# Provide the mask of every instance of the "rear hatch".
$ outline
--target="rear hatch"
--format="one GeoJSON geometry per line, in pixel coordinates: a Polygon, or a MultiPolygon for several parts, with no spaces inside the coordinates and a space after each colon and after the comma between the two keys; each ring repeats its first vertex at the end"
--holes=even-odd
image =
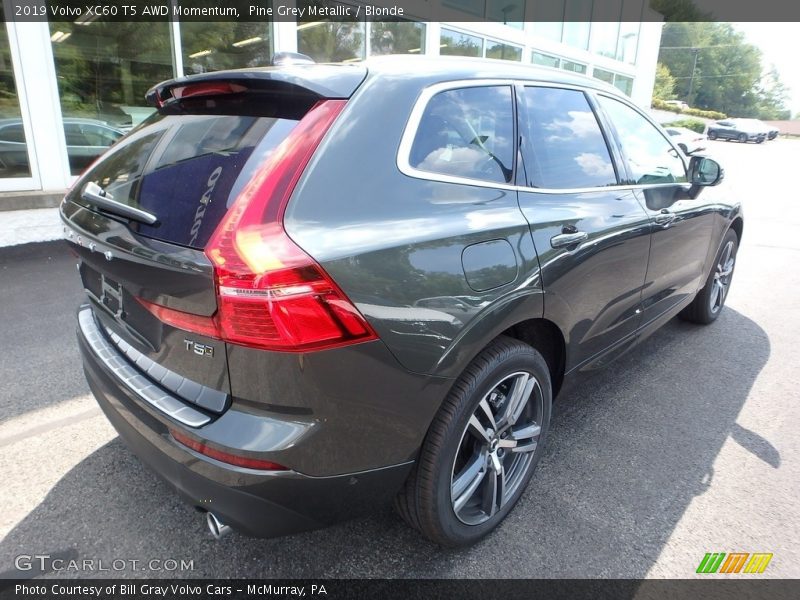
{"type": "Polygon", "coordinates": [[[265,162],[298,125],[304,115],[322,100],[349,97],[367,75],[363,67],[310,66],[215,73],[170,81],[153,88],[147,97],[158,111],[123,138],[81,176],[62,202],[61,213],[68,241],[80,257],[79,271],[103,345],[108,344],[154,386],[212,417],[228,408],[230,389],[225,345],[211,325],[218,308],[217,283],[213,266],[204,249],[232,205],[255,178],[264,176],[265,162]]]}

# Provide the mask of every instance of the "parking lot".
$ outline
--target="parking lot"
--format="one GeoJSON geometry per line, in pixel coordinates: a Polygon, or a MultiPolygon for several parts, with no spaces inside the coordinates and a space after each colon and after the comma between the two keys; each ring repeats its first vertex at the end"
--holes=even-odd
{"type": "Polygon", "coordinates": [[[210,538],[203,519],[142,465],[119,440],[90,395],[82,374],[74,334],[74,310],[83,295],[71,256],[60,241],[0,249],[1,358],[0,433],[0,577],[29,577],[40,570],[15,571],[15,556],[30,555],[126,562],[121,570],[58,573],[62,576],[322,577],[622,577],[691,577],[706,552],[767,552],[775,554],[763,577],[800,577],[800,373],[797,346],[800,335],[800,199],[794,177],[800,163],[800,140],[779,140],[759,145],[709,141],[709,153],[726,167],[725,190],[743,200],[745,218],[744,237],[727,306],[717,323],[703,328],[675,320],[613,366],[557,398],[546,452],[528,491],[500,529],[473,548],[446,552],[428,543],[402,523],[390,508],[328,529],[275,540],[256,540],[235,533],[217,542],[210,538]],[[193,561],[189,571],[156,571],[168,559],[193,561]]]}

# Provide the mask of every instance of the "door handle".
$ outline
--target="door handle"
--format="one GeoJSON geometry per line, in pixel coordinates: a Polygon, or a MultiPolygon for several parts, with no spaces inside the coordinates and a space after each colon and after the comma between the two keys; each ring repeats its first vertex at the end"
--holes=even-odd
{"type": "Polygon", "coordinates": [[[551,238],[550,243],[552,248],[558,248],[565,247],[577,244],[587,239],[588,239],[588,233],[579,231],[573,231],[575,232],[563,233],[555,236],[551,238]]]}
{"type": "Polygon", "coordinates": [[[662,209],[654,218],[655,223],[664,227],[668,226],[677,218],[676,214],[666,209],[662,209]]]}

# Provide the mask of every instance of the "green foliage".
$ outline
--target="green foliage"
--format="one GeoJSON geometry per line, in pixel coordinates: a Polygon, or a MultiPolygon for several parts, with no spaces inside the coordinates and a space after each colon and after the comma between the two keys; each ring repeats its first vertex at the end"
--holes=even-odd
{"type": "MultiPolygon", "coordinates": [[[[786,113],[785,104],[788,94],[775,71],[769,71],[763,78],[762,55],[758,48],[746,42],[744,34],[728,23],[702,22],[667,22],[663,28],[659,61],[667,67],[675,81],[674,92],[677,97],[685,99],[687,103],[696,108],[717,111],[733,116],[770,119],[786,113]]],[[[719,118],[703,114],[689,113],[710,118],[719,118]]]]}
{"type": "Polygon", "coordinates": [[[682,111],[680,111],[684,114],[715,120],[725,119],[727,116],[726,114],[718,111],[710,110],[705,110],[694,108],[689,108],[682,111]]]}
{"type": "Polygon", "coordinates": [[[674,94],[675,80],[672,76],[668,68],[663,63],[658,63],[656,70],[655,83],[653,94],[654,99],[666,100],[674,98],[674,94]]]}
{"type": "Polygon", "coordinates": [[[651,104],[652,108],[672,112],[679,114],[683,114],[715,120],[725,119],[728,116],[726,114],[718,111],[700,109],[691,107],[686,109],[681,109],[680,107],[666,103],[666,101],[660,99],[654,98],[651,104]]]}
{"type": "Polygon", "coordinates": [[[707,124],[703,121],[696,119],[681,119],[668,123],[664,124],[664,126],[678,127],[682,127],[700,133],[704,133],[707,124]]]}

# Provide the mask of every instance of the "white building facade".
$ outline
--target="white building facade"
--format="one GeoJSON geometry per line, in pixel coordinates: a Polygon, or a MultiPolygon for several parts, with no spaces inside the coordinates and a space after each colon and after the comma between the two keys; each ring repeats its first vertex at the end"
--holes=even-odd
{"type": "Polygon", "coordinates": [[[459,5],[459,11],[470,5],[470,14],[492,18],[498,13],[505,22],[466,21],[422,22],[407,14],[408,21],[387,23],[361,21],[339,22],[310,21],[240,22],[109,22],[87,19],[70,22],[5,22],[0,30],[0,211],[19,193],[57,193],[68,187],[92,159],[119,134],[144,119],[152,109],[144,103],[144,92],[156,82],[173,77],[222,69],[268,65],[271,54],[281,51],[304,52],[319,62],[351,62],[382,54],[462,55],[502,59],[549,66],[582,73],[614,84],[641,106],[650,106],[662,25],[641,0],[619,0],[618,21],[593,13],[593,0],[556,0],[548,5],[547,20],[525,21],[531,13],[505,14],[510,5],[489,0],[468,0],[459,5]]]}

